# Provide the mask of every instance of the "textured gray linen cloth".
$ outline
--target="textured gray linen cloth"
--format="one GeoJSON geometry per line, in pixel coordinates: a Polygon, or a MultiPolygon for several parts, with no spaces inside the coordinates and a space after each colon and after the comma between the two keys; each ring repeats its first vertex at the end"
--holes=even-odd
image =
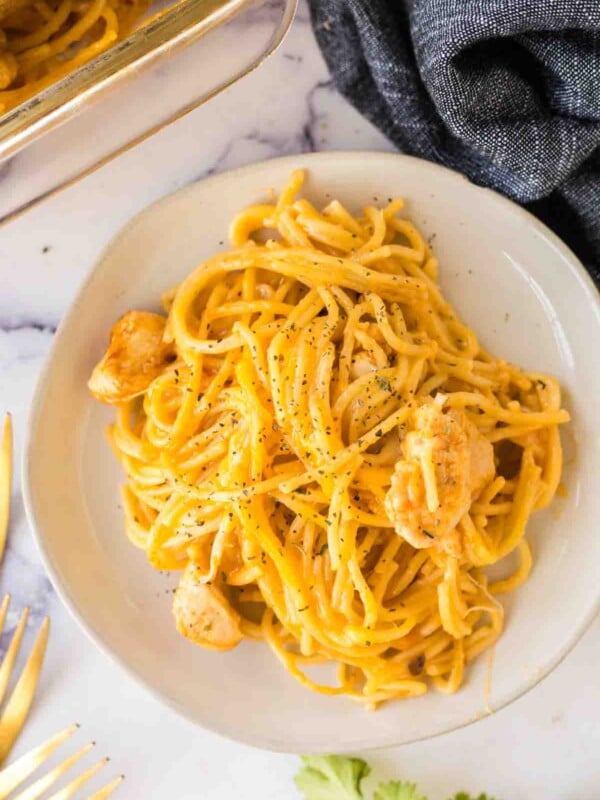
{"type": "Polygon", "coordinates": [[[580,258],[599,286],[600,282],[600,0],[309,0],[314,31],[338,90],[402,151],[434,161],[466,174],[474,182],[498,190],[529,209],[559,235],[580,258]]]}

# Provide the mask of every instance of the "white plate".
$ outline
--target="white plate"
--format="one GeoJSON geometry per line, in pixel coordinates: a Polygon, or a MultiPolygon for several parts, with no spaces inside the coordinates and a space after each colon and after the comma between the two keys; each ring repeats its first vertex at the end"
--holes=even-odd
{"type": "Polygon", "coordinates": [[[506,630],[496,648],[489,705],[498,710],[533,686],[565,656],[593,617],[600,597],[599,475],[600,311],[595,288],[574,256],[551,232],[518,206],[452,172],[426,162],[399,155],[354,152],[305,155],[275,160],[213,177],[179,191],[138,215],[109,246],[63,321],[34,402],[24,469],[27,507],[49,572],[61,597],[91,637],[162,700],[193,721],[234,739],[270,749],[303,752],[347,751],[410,742],[463,726],[485,714],[486,658],[470,668],[466,685],[453,697],[431,692],[423,698],[389,704],[373,714],[346,699],[309,694],[286,673],[265,645],[247,642],[226,655],[207,652],[178,637],[171,620],[169,591],[176,579],[156,573],[124,536],[118,497],[121,475],[102,433],[113,412],[91,400],[85,385],[91,369],[105,348],[109,328],[128,308],[155,309],[160,292],[181,280],[198,262],[222,247],[230,218],[246,204],[263,199],[269,187],[280,188],[293,167],[309,169],[306,191],[319,205],[332,194],[355,210],[363,203],[398,195],[408,197],[408,214],[433,240],[445,291],[488,348],[506,358],[557,375],[565,388],[565,402],[574,419],[564,439],[571,457],[564,475],[569,494],[530,522],[536,564],[529,582],[510,599],[506,630]]]}

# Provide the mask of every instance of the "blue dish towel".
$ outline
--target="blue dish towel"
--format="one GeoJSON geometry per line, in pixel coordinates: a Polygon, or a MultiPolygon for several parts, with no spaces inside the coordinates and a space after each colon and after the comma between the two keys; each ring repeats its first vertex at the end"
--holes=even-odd
{"type": "Polygon", "coordinates": [[[600,0],[309,0],[314,30],[338,89],[402,151],[438,162],[466,174],[474,182],[497,189],[528,208],[568,243],[600,285],[600,0]]]}

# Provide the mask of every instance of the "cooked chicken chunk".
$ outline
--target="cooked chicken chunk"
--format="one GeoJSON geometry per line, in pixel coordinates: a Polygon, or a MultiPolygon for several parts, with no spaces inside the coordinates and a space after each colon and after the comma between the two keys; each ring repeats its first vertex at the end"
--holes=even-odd
{"type": "Polygon", "coordinates": [[[350,375],[353,380],[356,380],[377,369],[377,366],[365,351],[361,351],[353,357],[350,370],[350,375]]]}
{"type": "Polygon", "coordinates": [[[165,365],[173,355],[173,345],[163,341],[166,320],[163,316],[149,312],[129,311],[112,328],[109,345],[104,356],[94,369],[88,384],[89,389],[97,399],[106,403],[119,403],[129,400],[145,391],[153,380],[161,373],[165,365]]]}
{"type": "Polygon", "coordinates": [[[470,465],[470,478],[471,500],[476,499],[485,487],[492,481],[495,476],[495,472],[494,451],[492,445],[480,434],[475,425],[465,418],[465,428],[467,435],[469,447],[470,465]]]}
{"type": "Polygon", "coordinates": [[[173,613],[175,617],[177,631],[195,643],[211,649],[226,650],[235,647],[242,638],[239,615],[229,604],[222,591],[215,586],[200,582],[197,568],[190,564],[183,573],[173,601],[173,613]]]}
{"type": "Polygon", "coordinates": [[[493,447],[466,417],[464,411],[444,410],[440,402],[435,400],[420,407],[413,413],[409,430],[402,443],[402,459],[397,462],[386,499],[386,510],[390,520],[394,522],[397,533],[417,548],[429,547],[435,544],[447,552],[458,555],[461,549],[456,525],[469,509],[472,502],[495,475],[493,447]]]}

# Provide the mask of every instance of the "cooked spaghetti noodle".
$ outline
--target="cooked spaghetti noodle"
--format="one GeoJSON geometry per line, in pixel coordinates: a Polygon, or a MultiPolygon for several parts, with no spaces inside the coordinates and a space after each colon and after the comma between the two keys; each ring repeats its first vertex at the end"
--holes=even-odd
{"type": "Polygon", "coordinates": [[[25,0],[15,0],[12,7],[9,0],[6,16],[0,14],[0,115],[17,106],[105,51],[117,40],[126,36],[149,7],[151,0],[25,0]]]}
{"type": "Polygon", "coordinates": [[[421,695],[431,685],[450,693],[462,684],[465,665],[496,641],[503,627],[503,609],[496,595],[516,589],[528,576],[532,561],[524,530],[532,512],[550,503],[562,474],[558,424],[568,421],[556,380],[536,372],[526,372],[489,354],[444,298],[437,283],[437,262],[416,226],[400,215],[404,202],[392,199],[383,209],[367,206],[357,218],[335,200],[319,212],[307,199],[296,199],[304,174],[295,171],[275,203],[250,207],[233,220],[230,230],[232,250],[218,254],[196,268],[182,284],[162,299],[169,317],[132,311],[116,324],[107,353],[92,375],[89,387],[99,399],[119,405],[109,438],[129,480],[123,492],[127,534],[158,570],[184,570],[173,604],[178,630],[198,644],[226,650],[247,637],[265,640],[290,673],[307,687],[328,694],[346,694],[372,708],[384,700],[421,695]],[[517,550],[520,564],[513,576],[490,584],[484,569],[517,550]],[[319,683],[307,673],[320,661],[337,665],[336,681],[319,683]]]}

